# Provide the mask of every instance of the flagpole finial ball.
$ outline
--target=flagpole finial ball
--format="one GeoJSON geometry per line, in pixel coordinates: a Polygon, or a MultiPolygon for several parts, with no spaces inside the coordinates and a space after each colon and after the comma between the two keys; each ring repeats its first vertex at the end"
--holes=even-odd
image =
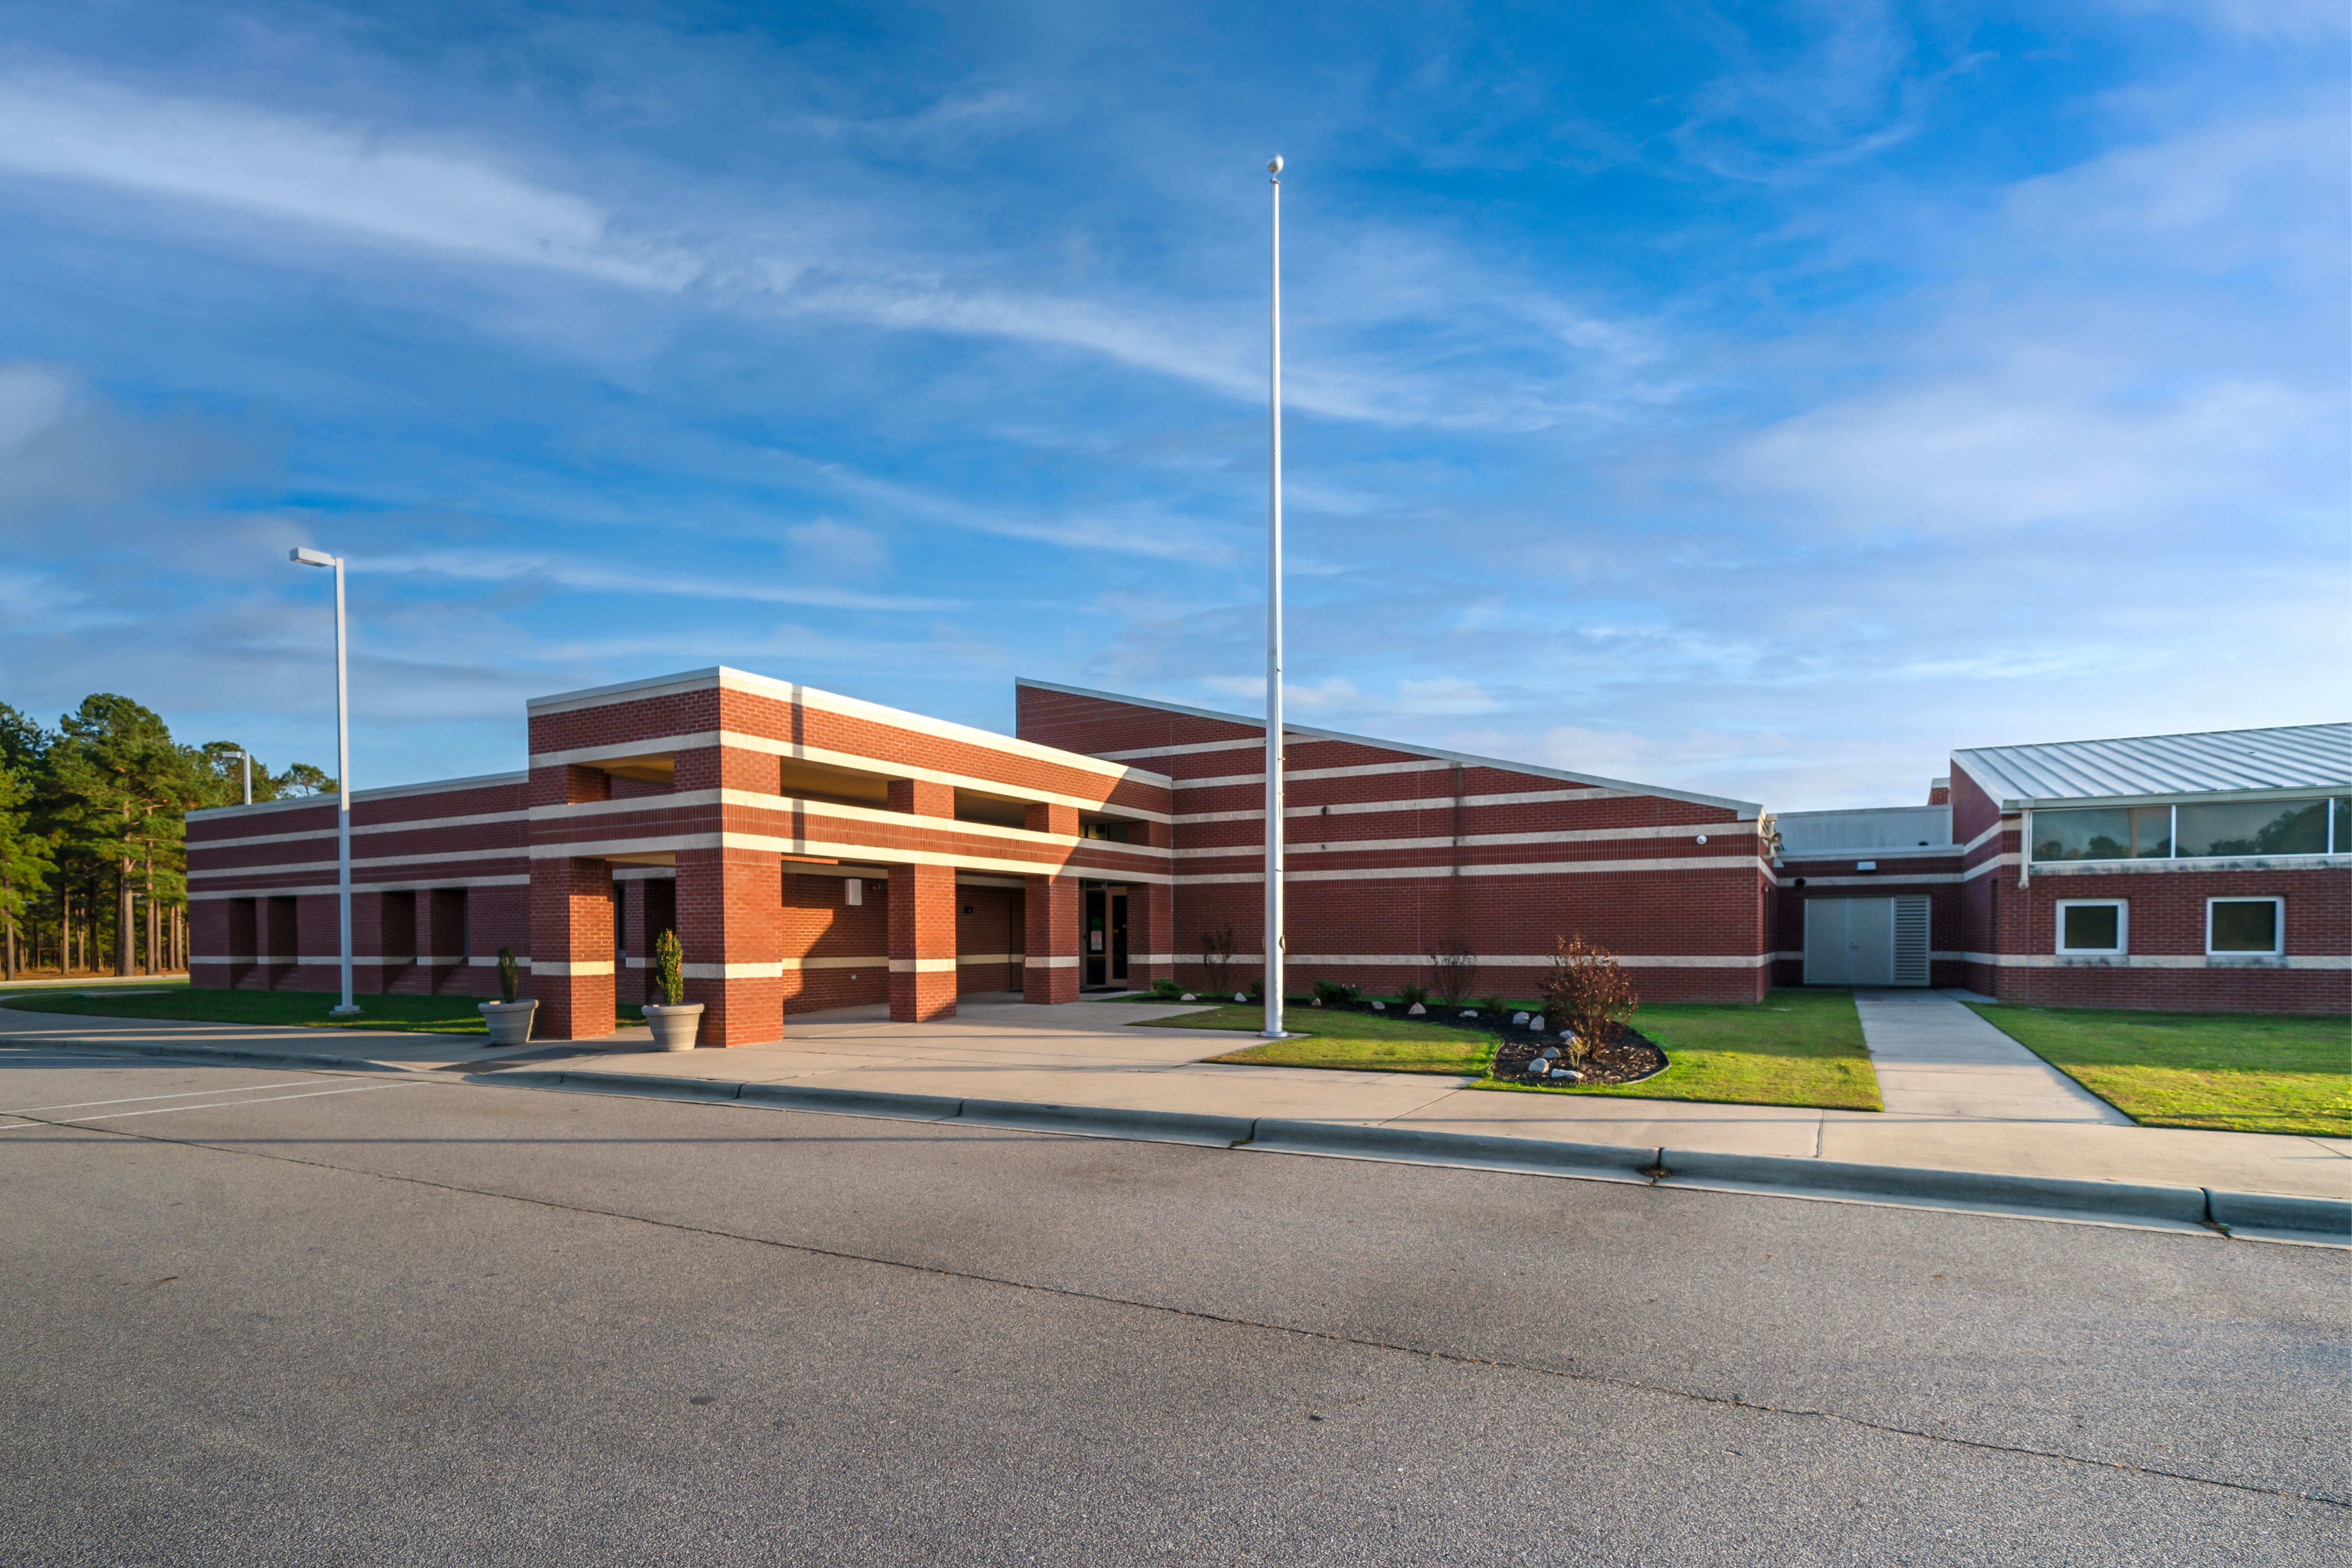
{"type": "Polygon", "coordinates": [[[1278,174],[1284,167],[1284,161],[1280,156],[1276,156],[1266,164],[1269,174],[1278,174]]]}

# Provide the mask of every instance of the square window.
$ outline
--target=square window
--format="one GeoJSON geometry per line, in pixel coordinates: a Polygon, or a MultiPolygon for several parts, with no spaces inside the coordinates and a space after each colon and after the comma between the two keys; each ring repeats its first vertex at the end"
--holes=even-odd
{"type": "Polygon", "coordinates": [[[2217,955],[2274,955],[2283,952],[2284,900],[2279,898],[2211,899],[2208,900],[2208,953],[2217,955]]]}
{"type": "Polygon", "coordinates": [[[2061,900],[2057,905],[2057,952],[2061,954],[2119,955],[2126,951],[2127,905],[2124,900],[2061,900]]]}

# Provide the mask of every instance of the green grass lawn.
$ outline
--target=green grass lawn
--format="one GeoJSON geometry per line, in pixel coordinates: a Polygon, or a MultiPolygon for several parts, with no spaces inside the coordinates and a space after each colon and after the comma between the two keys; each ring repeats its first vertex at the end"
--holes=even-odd
{"type": "MultiPolygon", "coordinates": [[[[1405,1019],[1391,1019],[1345,1012],[1325,1013],[1309,1005],[1293,1003],[1286,1010],[1286,1025],[1303,1037],[1266,1042],[1205,1059],[1215,1063],[1481,1076],[1486,1071],[1498,1041],[1489,1033],[1405,1019]]],[[[1264,1026],[1262,1005],[1228,1004],[1206,1011],[1139,1023],[1131,1026],[1255,1032],[1264,1026]]]]}
{"type": "MultiPolygon", "coordinates": [[[[64,988],[0,994],[0,1005],[30,1012],[231,1024],[483,1035],[487,1032],[478,998],[464,996],[362,995],[355,999],[362,1013],[356,1018],[332,1018],[328,1012],[341,1001],[338,994],[236,992],[190,988],[184,981],[157,980],[157,994],[87,995],[64,988]]],[[[619,1009],[625,1023],[639,1021],[642,1009],[625,1005],[619,1009]]],[[[124,991],[140,991],[147,987],[125,985],[124,991]]]]}
{"type": "Polygon", "coordinates": [[[1643,1005],[1632,1020],[1633,1026],[1664,1048],[1671,1063],[1664,1072],[1640,1083],[1616,1086],[1538,1086],[1488,1080],[1475,1087],[1496,1090],[1873,1110],[1883,1110],[1852,994],[1843,991],[1779,990],[1758,1005],[1643,1005]]]}
{"type": "Polygon", "coordinates": [[[2341,1017],[2154,1013],[1977,1005],[1979,1015],[2142,1125],[2241,1131],[2352,1136],[2352,1022],[2341,1017]]]}

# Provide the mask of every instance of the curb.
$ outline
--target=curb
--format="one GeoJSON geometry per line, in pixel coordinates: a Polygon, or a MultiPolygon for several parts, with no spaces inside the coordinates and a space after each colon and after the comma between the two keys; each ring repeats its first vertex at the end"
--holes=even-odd
{"type": "Polygon", "coordinates": [[[1631,1146],[1594,1145],[1349,1123],[1089,1107],[596,1072],[513,1069],[466,1079],[715,1103],[729,1100],[815,1112],[969,1124],[1013,1130],[1294,1154],[1440,1165],[1696,1190],[1746,1192],[1818,1200],[1861,1202],[2085,1222],[2231,1233],[2302,1243],[2352,1244],[2352,1202],[2164,1184],[2080,1180],[1631,1146]]]}
{"type": "MultiPolygon", "coordinates": [[[[2022,1216],[2202,1230],[2290,1243],[2352,1246],[2352,1201],[2172,1185],[2053,1178],[1644,1147],[1581,1144],[1349,1123],[1088,1107],[645,1075],[518,1068],[465,1075],[460,1081],[711,1103],[736,1102],[812,1112],[930,1121],[958,1121],[992,1128],[1323,1157],[1440,1165],[1649,1185],[2008,1214],[2022,1216]]],[[[44,1043],[68,1051],[424,1077],[441,1071],[353,1058],[199,1047],[84,1040],[44,1043]]]]}
{"type": "Polygon", "coordinates": [[[1250,1147],[1267,1152],[1443,1164],[1648,1184],[1661,1152],[1654,1147],[1588,1145],[1500,1136],[1451,1133],[1360,1124],[1261,1119],[1250,1147]]]}
{"type": "Polygon", "coordinates": [[[1250,1142],[1258,1122],[1249,1118],[1178,1112],[1095,1108],[967,1099],[957,1119],[985,1126],[1229,1148],[1250,1142]]]}
{"type": "Polygon", "coordinates": [[[1793,1188],[1843,1197],[1904,1203],[2022,1209],[2074,1216],[2202,1227],[2208,1222],[2206,1193],[2199,1187],[2027,1176],[1664,1149],[1659,1154],[1663,1184],[1740,1190],[1758,1187],[1793,1188]]]}

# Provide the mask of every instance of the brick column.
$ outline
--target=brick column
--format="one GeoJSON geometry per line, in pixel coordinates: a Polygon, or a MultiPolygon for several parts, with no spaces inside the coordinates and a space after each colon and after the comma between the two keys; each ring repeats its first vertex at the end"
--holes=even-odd
{"type": "Polygon", "coordinates": [[[782,1038],[783,1000],[782,977],[782,859],[780,852],[737,848],[679,850],[676,858],[675,927],[685,954],[686,1000],[705,1005],[697,1044],[708,1047],[771,1042],[782,1038]]]}
{"type": "Polygon", "coordinates": [[[958,898],[952,866],[901,866],[892,868],[888,898],[890,1016],[894,1022],[924,1022],[953,1016],[957,1006],[956,946],[958,898]]]}
{"type": "Polygon", "coordinates": [[[533,859],[530,889],[530,967],[524,994],[541,1004],[533,1023],[533,1037],[555,1040],[597,1038],[612,1034],[615,1027],[611,868],[607,861],[573,858],[533,859]]]}
{"type": "Polygon", "coordinates": [[[618,882],[622,892],[621,929],[617,936],[618,945],[625,952],[625,962],[616,968],[616,1000],[633,1005],[646,999],[653,938],[646,922],[646,879],[636,878],[618,882]]]}
{"type": "Polygon", "coordinates": [[[1138,989],[1145,989],[1162,977],[1173,978],[1176,952],[1172,884],[1130,882],[1129,899],[1129,983],[1138,989]]]}
{"type": "MultiPolygon", "coordinates": [[[[1056,874],[1025,877],[1024,1000],[1036,1005],[1076,1002],[1080,993],[1080,900],[1077,877],[1056,874]]],[[[1024,826],[1030,831],[1075,838],[1078,831],[1078,816],[1076,807],[1033,803],[1025,807],[1024,826]]]]}

